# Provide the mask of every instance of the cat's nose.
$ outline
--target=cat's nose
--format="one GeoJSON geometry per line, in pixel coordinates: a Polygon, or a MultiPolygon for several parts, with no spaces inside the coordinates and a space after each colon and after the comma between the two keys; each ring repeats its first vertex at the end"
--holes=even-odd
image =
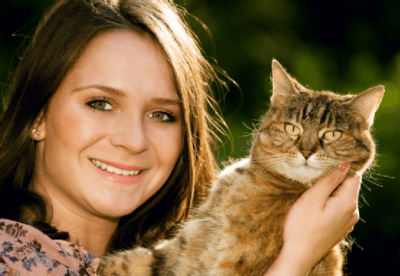
{"type": "Polygon", "coordinates": [[[306,159],[308,159],[314,152],[315,151],[301,150],[300,151],[303,155],[305,158],[306,159]]]}

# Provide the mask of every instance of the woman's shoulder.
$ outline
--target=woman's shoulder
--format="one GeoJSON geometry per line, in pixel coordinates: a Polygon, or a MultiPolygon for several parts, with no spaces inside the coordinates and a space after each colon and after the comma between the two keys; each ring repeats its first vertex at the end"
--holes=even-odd
{"type": "Polygon", "coordinates": [[[96,271],[100,260],[79,246],[62,240],[53,240],[42,232],[28,225],[18,222],[5,219],[0,219],[0,275],[78,275],[96,275],[96,271]]]}

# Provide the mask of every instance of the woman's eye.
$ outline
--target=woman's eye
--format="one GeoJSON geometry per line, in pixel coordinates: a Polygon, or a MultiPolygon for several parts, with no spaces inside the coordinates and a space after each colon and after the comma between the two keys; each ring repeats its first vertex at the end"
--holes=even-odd
{"type": "Polygon", "coordinates": [[[174,119],[173,115],[169,114],[166,112],[161,111],[157,111],[152,113],[148,116],[159,122],[171,122],[175,121],[175,117],[174,119]]]}
{"type": "Polygon", "coordinates": [[[297,127],[291,124],[287,123],[285,126],[285,131],[291,136],[298,136],[300,133],[300,129],[297,127]]]}
{"type": "Polygon", "coordinates": [[[340,131],[334,130],[336,131],[329,131],[325,132],[324,137],[323,135],[324,139],[325,139],[329,141],[335,141],[341,138],[342,134],[342,132],[340,131]]]}
{"type": "Polygon", "coordinates": [[[112,108],[112,104],[108,101],[103,99],[102,100],[98,99],[100,100],[92,100],[87,103],[90,107],[96,110],[101,111],[110,111],[114,108],[112,108]]]}

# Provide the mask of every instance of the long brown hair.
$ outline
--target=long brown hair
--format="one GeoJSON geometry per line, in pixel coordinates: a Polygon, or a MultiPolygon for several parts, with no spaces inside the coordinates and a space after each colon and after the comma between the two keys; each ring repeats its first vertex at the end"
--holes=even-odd
{"type": "Polygon", "coordinates": [[[211,94],[211,81],[221,82],[216,72],[203,56],[197,41],[184,20],[184,14],[172,1],[164,0],[61,0],[47,12],[25,52],[14,75],[11,96],[0,124],[0,190],[3,198],[8,198],[0,204],[0,217],[11,219],[31,224],[54,238],[67,238],[67,233],[60,233],[48,224],[51,208],[46,207],[45,200],[33,192],[29,188],[35,164],[35,142],[29,138],[29,133],[41,113],[45,111],[50,99],[93,37],[108,30],[122,29],[138,33],[148,32],[161,45],[174,73],[175,81],[183,112],[185,137],[183,151],[169,179],[159,191],[131,214],[121,219],[120,224],[109,245],[108,251],[121,249],[134,245],[148,246],[154,241],[168,236],[176,223],[186,218],[192,206],[201,202],[214,178],[216,166],[211,147],[213,139],[213,129],[220,129],[218,121],[224,123],[218,113],[211,94]],[[35,219],[25,219],[23,215],[27,213],[35,215],[35,219]],[[208,115],[210,107],[214,116],[208,115]]]}

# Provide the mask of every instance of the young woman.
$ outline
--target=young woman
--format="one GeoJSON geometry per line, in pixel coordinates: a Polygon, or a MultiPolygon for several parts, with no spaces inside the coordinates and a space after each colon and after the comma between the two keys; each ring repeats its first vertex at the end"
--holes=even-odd
{"type": "MultiPolygon", "coordinates": [[[[212,129],[218,128],[218,117],[214,120],[206,110],[216,110],[211,97],[210,83],[219,79],[212,67],[201,55],[201,51],[174,4],[166,0],[92,0],[65,0],[57,3],[46,15],[39,26],[16,71],[10,100],[1,122],[0,195],[0,243],[4,246],[0,261],[0,272],[28,275],[81,275],[94,274],[99,261],[86,251],[96,255],[137,245],[146,246],[157,240],[168,237],[176,223],[186,218],[191,208],[201,202],[214,178],[216,168],[211,149],[212,129]]],[[[338,169],[308,190],[296,203],[290,212],[285,227],[283,251],[265,275],[304,275],[351,229],[358,219],[357,200],[360,177],[348,178],[344,181],[347,170],[338,169]]]]}

